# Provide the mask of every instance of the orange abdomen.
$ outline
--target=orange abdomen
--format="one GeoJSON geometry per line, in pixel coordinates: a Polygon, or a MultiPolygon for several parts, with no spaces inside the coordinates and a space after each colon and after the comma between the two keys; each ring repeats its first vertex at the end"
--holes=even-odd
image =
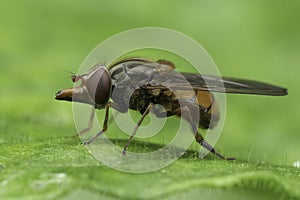
{"type": "Polygon", "coordinates": [[[211,129],[215,127],[220,118],[220,114],[219,107],[217,103],[214,99],[214,95],[207,91],[197,91],[197,104],[199,105],[200,113],[199,128],[203,128],[205,129],[209,128],[211,129]]]}

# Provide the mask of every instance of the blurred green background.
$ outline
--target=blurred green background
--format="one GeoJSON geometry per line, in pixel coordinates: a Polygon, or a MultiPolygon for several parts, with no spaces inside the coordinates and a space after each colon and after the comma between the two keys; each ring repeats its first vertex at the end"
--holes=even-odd
{"type": "MultiPolygon", "coordinates": [[[[262,165],[286,167],[290,173],[299,178],[299,169],[293,166],[300,161],[299,132],[300,107],[298,103],[300,98],[299,83],[300,23],[300,2],[295,0],[287,1],[261,1],[257,0],[247,1],[181,1],[177,0],[127,1],[116,0],[58,1],[39,1],[35,0],[21,1],[13,0],[0,3],[0,117],[0,174],[1,188],[0,193],[5,199],[14,198],[21,198],[20,189],[29,200],[36,190],[28,185],[33,184],[30,178],[44,176],[39,174],[24,176],[15,182],[25,181],[24,185],[17,188],[4,184],[17,177],[17,171],[26,166],[32,167],[32,158],[28,152],[35,151],[34,166],[44,166],[46,153],[50,159],[55,155],[58,163],[64,160],[52,152],[45,152],[55,141],[63,146],[70,144],[67,148],[72,157],[72,151],[77,150],[74,154],[87,151],[80,145],[78,138],[75,142],[66,141],[62,136],[71,135],[75,132],[71,103],[54,101],[54,94],[57,90],[71,86],[67,71],[76,72],[87,54],[99,43],[114,34],[133,28],[150,26],[170,28],[181,32],[193,38],[205,48],[216,63],[222,75],[259,80],[289,88],[289,95],[284,97],[273,97],[238,95],[227,95],[227,114],[223,132],[216,146],[223,154],[236,157],[240,161],[253,164],[257,167],[262,165]],[[39,164],[38,157],[44,157],[39,164]],[[42,142],[48,142],[49,147],[42,142]],[[43,144],[37,147],[36,143],[43,144]]],[[[107,168],[98,165],[94,158],[88,158],[93,172],[101,176],[101,171],[107,172],[107,168]]],[[[58,190],[60,186],[49,188],[47,184],[41,194],[48,198],[59,197],[60,193],[47,196],[48,192],[58,190]]],[[[116,193],[112,191],[108,194],[118,198],[131,194],[127,198],[139,198],[129,191],[116,193]]],[[[111,169],[111,173],[128,180],[130,175],[116,172],[111,169]]],[[[73,170],[72,158],[66,167],[56,171],[73,170]]],[[[155,193],[150,189],[145,194],[145,199],[155,193]]],[[[188,166],[181,160],[179,170],[188,166]]],[[[87,176],[84,180],[88,181],[93,174],[86,172],[87,176]]],[[[119,179],[110,180],[112,185],[117,184],[119,179]]],[[[199,162],[216,162],[222,166],[219,161],[209,160],[199,162]]],[[[204,192],[202,187],[201,193],[210,196],[209,191],[204,192]]],[[[94,180],[94,184],[102,184],[101,180],[94,180]]],[[[92,157],[87,153],[82,153],[83,157],[92,157]]],[[[83,179],[77,177],[72,183],[83,179]]],[[[150,182],[144,188],[156,183],[150,182]]],[[[220,197],[224,194],[216,192],[220,197]]],[[[145,180],[141,178],[135,181],[145,180]]]]}

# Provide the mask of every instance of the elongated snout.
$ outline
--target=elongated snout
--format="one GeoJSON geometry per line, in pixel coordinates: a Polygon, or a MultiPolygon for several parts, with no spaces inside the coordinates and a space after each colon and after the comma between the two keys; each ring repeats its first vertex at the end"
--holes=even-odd
{"type": "Polygon", "coordinates": [[[75,89],[71,88],[69,89],[65,89],[58,91],[55,95],[55,99],[57,100],[61,100],[72,101],[73,91],[75,89]]]}
{"type": "Polygon", "coordinates": [[[79,86],[77,87],[60,90],[55,94],[55,99],[57,100],[61,100],[77,102],[89,104],[93,105],[95,104],[94,102],[88,94],[83,88],[84,87],[79,86]]]}

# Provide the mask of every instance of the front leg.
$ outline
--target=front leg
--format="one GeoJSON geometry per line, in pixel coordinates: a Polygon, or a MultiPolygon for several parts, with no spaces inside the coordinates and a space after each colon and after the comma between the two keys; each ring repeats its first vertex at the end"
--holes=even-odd
{"type": "Polygon", "coordinates": [[[95,114],[95,107],[92,107],[92,109],[88,123],[88,127],[84,129],[83,129],[77,134],[79,135],[83,135],[83,134],[88,132],[88,131],[92,129],[93,125],[93,122],[95,114]]]}

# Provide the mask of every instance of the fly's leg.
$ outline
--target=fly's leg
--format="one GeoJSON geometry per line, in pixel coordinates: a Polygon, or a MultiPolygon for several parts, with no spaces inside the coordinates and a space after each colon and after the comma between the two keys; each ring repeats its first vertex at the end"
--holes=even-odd
{"type": "Polygon", "coordinates": [[[90,117],[88,123],[88,127],[83,129],[76,134],[75,134],[71,136],[65,136],[68,138],[74,138],[78,136],[78,135],[82,135],[87,132],[91,129],[92,129],[93,125],[93,122],[95,113],[95,109],[93,106],[91,112],[90,117]]]}
{"type": "Polygon", "coordinates": [[[149,113],[153,105],[154,104],[150,103],[147,108],[144,112],[141,118],[138,122],[134,129],[134,130],[126,144],[123,149],[123,155],[127,155],[126,154],[127,149],[135,135],[136,135],[136,133],[139,127],[142,123],[144,119],[149,113]]]}
{"type": "Polygon", "coordinates": [[[229,160],[236,160],[233,158],[226,158],[221,154],[215,150],[215,148],[210,145],[210,144],[205,141],[202,135],[198,132],[198,128],[194,122],[193,121],[189,108],[187,106],[183,108],[181,112],[182,112],[187,115],[186,117],[188,118],[192,128],[193,132],[194,135],[197,142],[202,146],[208,150],[212,153],[219,157],[219,158],[229,160]]]}
{"type": "Polygon", "coordinates": [[[91,113],[88,124],[88,127],[84,129],[81,130],[78,134],[78,135],[82,135],[87,132],[91,129],[92,129],[93,125],[93,122],[95,114],[95,109],[93,106],[91,113]]]}
{"type": "Polygon", "coordinates": [[[213,147],[208,143],[204,140],[203,136],[197,131],[195,135],[195,138],[198,143],[205,148],[219,157],[219,158],[227,160],[235,160],[235,158],[226,158],[221,154],[214,149],[214,147],[213,147]]]}
{"type": "Polygon", "coordinates": [[[107,127],[109,115],[109,110],[110,104],[107,104],[105,107],[105,117],[102,130],[98,132],[95,136],[88,141],[83,143],[85,145],[90,144],[92,142],[101,135],[107,130],[107,127]]]}

